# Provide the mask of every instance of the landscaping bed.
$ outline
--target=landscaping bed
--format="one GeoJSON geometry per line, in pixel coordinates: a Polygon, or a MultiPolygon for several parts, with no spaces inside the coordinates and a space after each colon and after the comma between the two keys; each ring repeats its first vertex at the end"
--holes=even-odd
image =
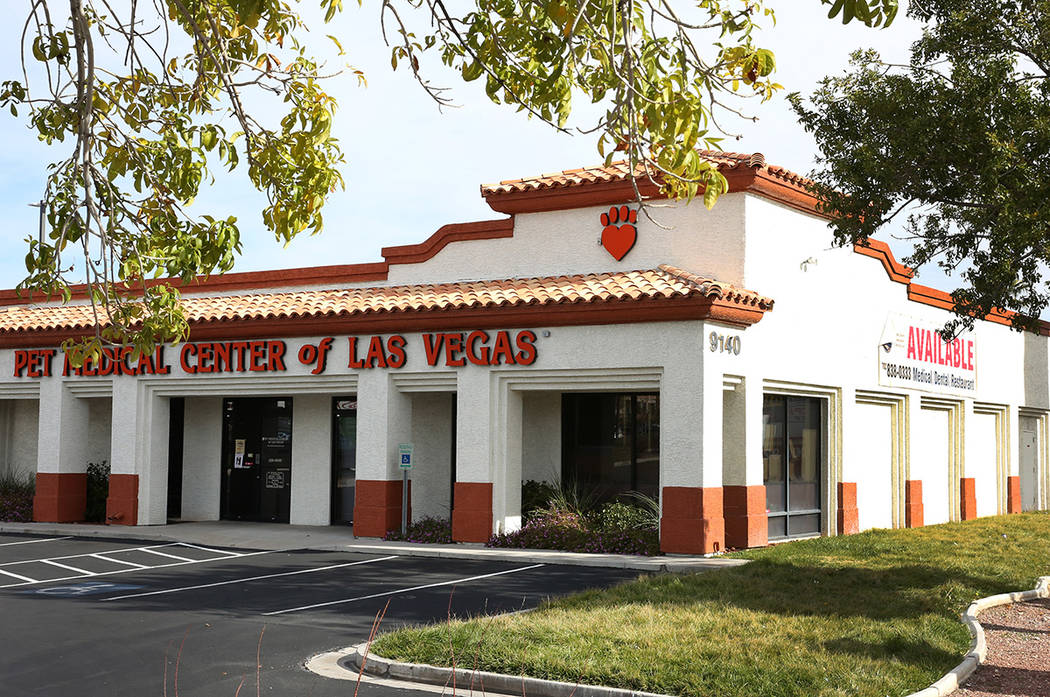
{"type": "Polygon", "coordinates": [[[0,475],[0,521],[7,522],[30,522],[33,518],[33,501],[35,486],[35,478],[34,473],[24,472],[13,472],[0,475]]]}
{"type": "Polygon", "coordinates": [[[903,695],[927,686],[957,664],[969,648],[969,635],[958,616],[976,598],[1033,587],[1036,577],[1050,573],[1050,514],[1031,513],[996,517],[909,530],[873,531],[857,535],[800,541],[732,555],[754,560],[751,564],[694,574],[651,576],[604,591],[591,591],[544,604],[536,612],[401,630],[379,637],[372,651],[390,659],[439,665],[467,665],[488,671],[678,695],[793,697],[903,695]]]}

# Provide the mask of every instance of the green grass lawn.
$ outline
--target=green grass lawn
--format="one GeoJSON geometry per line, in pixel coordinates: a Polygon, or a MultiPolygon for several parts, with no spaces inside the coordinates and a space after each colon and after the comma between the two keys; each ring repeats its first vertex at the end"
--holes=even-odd
{"type": "Polygon", "coordinates": [[[812,539],[737,554],[755,561],[748,565],[694,574],[644,577],[608,590],[590,591],[548,603],[531,613],[404,629],[380,636],[373,648],[375,654],[404,661],[450,665],[453,646],[458,667],[679,695],[791,697],[902,695],[925,687],[958,663],[969,646],[969,635],[958,616],[974,598],[1033,587],[1038,576],[1050,574],[1050,514],[1029,513],[897,531],[879,530],[852,536],[812,539]]]}

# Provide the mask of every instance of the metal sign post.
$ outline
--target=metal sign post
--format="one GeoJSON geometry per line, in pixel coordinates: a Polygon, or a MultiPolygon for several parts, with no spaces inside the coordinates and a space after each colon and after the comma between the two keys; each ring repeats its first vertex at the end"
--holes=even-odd
{"type": "Polygon", "coordinates": [[[402,501],[401,533],[403,539],[407,534],[407,514],[408,500],[409,472],[412,467],[413,443],[402,443],[398,445],[399,455],[399,465],[403,474],[402,501]]]}

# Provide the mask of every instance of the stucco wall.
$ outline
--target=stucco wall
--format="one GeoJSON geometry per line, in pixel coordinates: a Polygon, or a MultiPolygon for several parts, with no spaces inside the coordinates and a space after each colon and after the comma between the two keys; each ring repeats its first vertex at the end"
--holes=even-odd
{"type": "Polygon", "coordinates": [[[5,425],[6,441],[4,449],[3,472],[21,475],[36,472],[39,413],[39,400],[5,400],[0,408],[5,425]]]}
{"type": "Polygon", "coordinates": [[[392,265],[388,283],[412,283],[484,278],[507,278],[654,268],[662,264],[669,264],[736,284],[742,278],[744,194],[731,194],[723,197],[711,212],[702,205],[658,203],[648,208],[655,222],[643,214],[637,222],[637,241],[627,256],[617,263],[599,242],[603,227],[599,218],[610,206],[515,215],[514,237],[449,244],[433,258],[422,264],[392,265]]]}
{"type": "Polygon", "coordinates": [[[218,520],[220,515],[222,412],[222,398],[215,396],[202,397],[185,397],[184,408],[183,474],[181,515],[183,520],[218,520]]]}
{"type": "Polygon", "coordinates": [[[452,406],[455,396],[451,393],[437,392],[433,393],[419,393],[411,395],[412,422],[413,466],[410,475],[412,490],[412,515],[415,520],[425,517],[433,517],[450,520],[451,456],[453,445],[452,406]]]}
{"type": "Polygon", "coordinates": [[[535,392],[523,394],[523,431],[522,480],[546,481],[555,483],[561,480],[562,452],[562,394],[557,392],[535,392]]]}

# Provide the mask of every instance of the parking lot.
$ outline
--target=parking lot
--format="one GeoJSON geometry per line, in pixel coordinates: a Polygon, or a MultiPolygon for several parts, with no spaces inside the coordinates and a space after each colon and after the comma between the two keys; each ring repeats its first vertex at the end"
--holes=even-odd
{"type": "MultiPolygon", "coordinates": [[[[545,598],[591,587],[610,585],[636,576],[638,572],[615,569],[301,550],[255,551],[190,544],[106,540],[2,534],[0,538],[0,612],[4,648],[0,653],[0,681],[4,694],[94,697],[165,695],[233,697],[243,681],[240,695],[260,693],[285,697],[353,695],[353,683],[322,678],[303,669],[303,661],[316,653],[365,641],[377,612],[389,603],[382,627],[443,621],[447,616],[514,611],[535,606],[545,598]]],[[[363,696],[397,694],[400,690],[372,684],[361,687],[363,696]]]]}

